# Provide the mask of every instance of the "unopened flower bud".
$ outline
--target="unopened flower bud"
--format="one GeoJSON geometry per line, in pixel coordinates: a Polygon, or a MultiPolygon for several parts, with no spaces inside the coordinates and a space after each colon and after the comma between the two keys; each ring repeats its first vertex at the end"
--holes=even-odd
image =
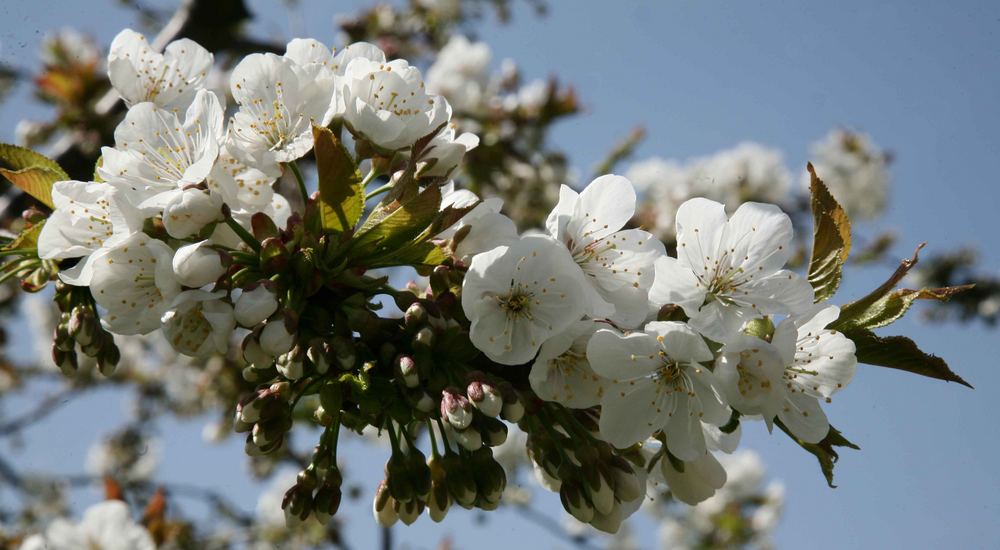
{"type": "Polygon", "coordinates": [[[428,348],[433,345],[434,335],[433,330],[428,327],[424,327],[418,331],[414,337],[413,344],[417,347],[424,347],[428,348]]]}
{"type": "Polygon", "coordinates": [[[77,306],[73,308],[67,327],[68,334],[73,338],[82,346],[90,344],[97,330],[98,330],[96,316],[91,308],[77,306]]]}
{"type": "Polygon", "coordinates": [[[307,350],[306,355],[309,360],[313,365],[318,374],[325,374],[329,369],[330,362],[329,361],[326,346],[322,340],[314,339],[307,350]]]}
{"type": "Polygon", "coordinates": [[[524,408],[520,401],[516,401],[512,403],[505,403],[501,412],[501,417],[509,422],[516,423],[520,421],[524,414],[524,408]]]}
{"type": "Polygon", "coordinates": [[[285,378],[289,380],[299,380],[304,374],[304,366],[302,361],[293,352],[289,352],[278,357],[275,363],[278,372],[285,378]]]}
{"type": "Polygon", "coordinates": [[[460,446],[469,451],[475,451],[481,448],[483,444],[482,436],[478,430],[470,426],[463,430],[453,430],[454,438],[460,446]]]}
{"type": "Polygon", "coordinates": [[[113,374],[121,357],[120,352],[118,348],[109,336],[107,343],[96,356],[98,369],[103,376],[107,377],[113,374]]]}
{"type": "Polygon", "coordinates": [[[186,245],[179,248],[175,253],[172,260],[172,266],[178,280],[183,286],[197,288],[215,282],[225,273],[226,269],[223,263],[221,254],[210,245],[209,241],[203,241],[186,245]]]}
{"type": "Polygon", "coordinates": [[[317,490],[313,500],[314,513],[321,513],[329,517],[336,514],[341,503],[342,495],[340,484],[332,484],[326,483],[317,490]]]}
{"type": "Polygon", "coordinates": [[[222,201],[219,196],[197,188],[188,188],[175,195],[164,207],[162,218],[164,227],[170,236],[179,239],[185,239],[200,232],[206,225],[223,219],[222,210],[222,201]]]}
{"type": "Polygon", "coordinates": [[[432,487],[430,493],[427,498],[427,506],[429,515],[433,521],[438,522],[442,521],[446,515],[451,505],[451,498],[446,481],[447,474],[440,458],[431,458],[428,464],[431,474],[432,487]]]}
{"type": "Polygon", "coordinates": [[[265,369],[271,366],[274,361],[274,357],[266,353],[261,347],[258,339],[254,334],[250,334],[243,340],[243,357],[253,368],[265,369]]]}
{"type": "Polygon", "coordinates": [[[486,417],[496,417],[501,413],[503,406],[503,399],[498,390],[490,384],[476,380],[469,384],[467,390],[467,394],[473,405],[483,413],[486,417]]]}
{"type": "Polygon", "coordinates": [[[418,519],[424,508],[424,503],[418,500],[413,500],[406,502],[396,502],[396,511],[399,518],[405,525],[410,525],[418,519]]]}
{"type": "Polygon", "coordinates": [[[447,389],[442,392],[441,407],[441,416],[450,424],[457,429],[460,430],[467,428],[471,423],[474,417],[473,408],[471,404],[465,396],[460,394],[457,390],[451,389],[447,389]]]}
{"type": "Polygon", "coordinates": [[[312,510],[312,489],[301,485],[297,483],[286,492],[282,501],[282,508],[285,512],[286,522],[291,528],[308,517],[312,510]]]}
{"type": "Polygon", "coordinates": [[[416,364],[412,357],[402,355],[397,358],[395,362],[396,369],[398,374],[402,379],[406,387],[411,388],[417,387],[420,383],[419,377],[416,364]]]}
{"type": "Polygon", "coordinates": [[[68,318],[64,321],[60,321],[57,325],[54,331],[53,342],[53,346],[58,349],[65,352],[75,351],[76,342],[69,333],[68,323],[69,319],[68,318]]]}
{"type": "MultiPolygon", "coordinates": [[[[614,492],[617,499],[622,502],[629,502],[634,501],[642,496],[643,488],[638,477],[630,466],[626,464],[626,469],[619,467],[617,463],[613,462],[611,468],[614,481],[614,492]]],[[[621,462],[626,462],[623,458],[621,462]]]]}
{"type": "Polygon", "coordinates": [[[413,389],[410,394],[408,394],[415,409],[421,413],[428,414],[434,410],[437,403],[434,400],[426,391],[420,388],[413,389]]]}
{"type": "Polygon", "coordinates": [[[508,429],[506,424],[494,418],[485,418],[480,425],[480,430],[483,435],[484,442],[491,447],[496,447],[503,444],[506,440],[508,435],[508,429]]]}
{"type": "Polygon", "coordinates": [[[67,376],[74,376],[78,368],[78,364],[76,352],[72,350],[68,351],[64,351],[53,345],[52,352],[52,359],[54,364],[67,376]]]}
{"type": "Polygon", "coordinates": [[[598,468],[592,467],[583,469],[584,473],[583,486],[596,512],[600,514],[606,514],[610,513],[615,502],[614,493],[613,489],[607,478],[602,474],[598,468]]]}
{"type": "Polygon", "coordinates": [[[260,419],[260,413],[264,399],[258,398],[255,396],[251,400],[237,404],[237,420],[249,425],[251,425],[260,419]]]}
{"type": "Polygon", "coordinates": [[[289,332],[283,319],[279,318],[272,320],[266,324],[260,335],[260,346],[263,351],[273,357],[276,357],[289,351],[294,343],[294,335],[289,332]]]}
{"type": "Polygon", "coordinates": [[[587,501],[583,491],[579,484],[574,480],[563,480],[562,484],[559,491],[562,503],[565,510],[582,523],[589,523],[594,517],[595,511],[592,505],[587,501]]]}
{"type": "Polygon", "coordinates": [[[399,517],[395,509],[396,503],[389,492],[387,482],[383,479],[377,488],[373,502],[373,515],[378,524],[384,527],[390,527],[395,524],[399,517]]]}
{"type": "Polygon", "coordinates": [[[407,308],[404,314],[404,322],[407,327],[417,327],[425,322],[427,318],[427,312],[425,307],[417,301],[407,308]]]}
{"type": "Polygon", "coordinates": [[[356,357],[353,341],[346,337],[339,335],[333,338],[331,342],[332,351],[337,365],[343,370],[351,370],[355,367],[356,357]]]}
{"type": "Polygon", "coordinates": [[[442,458],[442,465],[446,474],[445,481],[448,487],[448,491],[457,504],[465,508],[469,508],[476,502],[477,492],[476,484],[462,458],[458,455],[450,455],[442,458]]]}
{"type": "Polygon", "coordinates": [[[275,313],[278,308],[278,301],[273,291],[266,284],[261,284],[251,290],[245,290],[236,301],[234,307],[234,316],[237,323],[244,327],[251,328],[262,322],[275,313]]]}

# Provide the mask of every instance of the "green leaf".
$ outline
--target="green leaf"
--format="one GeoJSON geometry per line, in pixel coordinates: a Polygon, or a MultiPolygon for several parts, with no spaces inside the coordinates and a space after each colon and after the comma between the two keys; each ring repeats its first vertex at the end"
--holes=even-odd
{"type": "Polygon", "coordinates": [[[816,457],[820,465],[823,474],[830,488],[837,488],[833,483],[833,472],[835,463],[839,460],[839,455],[833,447],[843,447],[860,450],[858,446],[848,440],[835,428],[831,424],[828,434],[818,443],[806,443],[792,434],[780,420],[775,419],[775,424],[792,439],[804,449],[816,457]]]}
{"type": "Polygon", "coordinates": [[[841,281],[843,265],[847,261],[851,246],[850,221],[843,207],[838,204],[826,186],[818,177],[811,163],[807,165],[811,180],[810,186],[811,206],[814,222],[814,237],[812,253],[809,263],[808,279],[814,290],[816,303],[826,299],[835,293],[841,281]]]}
{"type": "Polygon", "coordinates": [[[970,384],[950,369],[942,358],[924,352],[909,338],[902,336],[893,336],[881,337],[866,329],[860,328],[841,332],[855,343],[857,360],[861,363],[897,369],[941,380],[958,383],[973,388],[970,384]]]}
{"type": "Polygon", "coordinates": [[[367,261],[365,266],[370,268],[399,266],[428,267],[433,267],[441,264],[447,259],[447,255],[443,249],[432,242],[426,241],[415,243],[383,257],[367,261]]]}
{"type": "Polygon", "coordinates": [[[353,242],[350,254],[353,258],[364,259],[384,258],[388,254],[396,252],[425,232],[439,214],[441,199],[440,187],[431,185],[407,202],[400,203],[396,201],[382,205],[373,212],[358,231],[353,242]]]}
{"type": "Polygon", "coordinates": [[[911,258],[902,260],[899,266],[886,282],[864,297],[841,307],[839,319],[830,328],[842,331],[856,329],[873,329],[891,324],[903,316],[917,299],[925,299],[945,301],[955,294],[971,288],[975,285],[966,285],[937,288],[925,288],[917,290],[894,288],[919,261],[919,252],[925,244],[920,244],[911,258]]]}
{"type": "Polygon", "coordinates": [[[344,146],[328,128],[313,125],[315,155],[317,167],[320,202],[320,217],[323,228],[333,232],[344,233],[354,228],[363,213],[365,204],[365,193],[362,184],[362,176],[351,155],[344,146]]]}
{"type": "Polygon", "coordinates": [[[32,226],[25,229],[7,245],[2,247],[2,251],[29,249],[37,249],[37,242],[42,228],[46,220],[42,220],[41,222],[33,224],[32,226]]]}
{"type": "Polygon", "coordinates": [[[917,290],[907,289],[898,289],[886,294],[873,303],[865,305],[850,304],[842,308],[841,317],[830,327],[836,330],[849,330],[858,328],[871,329],[882,327],[891,324],[903,316],[916,300],[923,299],[931,300],[946,301],[953,295],[975,286],[970,284],[955,287],[925,288],[917,290]]]}
{"type": "Polygon", "coordinates": [[[51,189],[53,183],[70,179],[63,169],[54,161],[32,150],[10,144],[0,143],[0,162],[5,166],[0,168],[0,174],[16,186],[50,208],[53,207],[51,189]]]}

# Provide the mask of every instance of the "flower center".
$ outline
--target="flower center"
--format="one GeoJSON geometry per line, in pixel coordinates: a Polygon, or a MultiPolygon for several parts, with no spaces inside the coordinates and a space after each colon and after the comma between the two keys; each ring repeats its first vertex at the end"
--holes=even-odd
{"type": "Polygon", "coordinates": [[[532,319],[530,308],[533,294],[520,284],[515,285],[512,283],[511,291],[507,294],[502,296],[497,296],[497,300],[501,308],[505,310],[507,317],[512,320],[522,318],[532,319]]]}

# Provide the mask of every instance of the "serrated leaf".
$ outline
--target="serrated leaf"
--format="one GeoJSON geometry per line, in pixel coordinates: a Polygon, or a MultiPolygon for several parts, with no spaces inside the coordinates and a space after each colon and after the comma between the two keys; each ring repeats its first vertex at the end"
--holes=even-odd
{"type": "Polygon", "coordinates": [[[0,250],[7,251],[25,249],[37,249],[37,242],[42,228],[46,220],[42,220],[41,222],[33,224],[31,227],[25,229],[9,243],[0,250]]]}
{"type": "Polygon", "coordinates": [[[811,202],[814,224],[814,236],[812,254],[809,262],[808,279],[814,290],[816,303],[826,299],[835,293],[842,279],[842,269],[848,258],[851,247],[850,221],[845,210],[837,202],[819,177],[810,162],[807,166],[811,179],[810,188],[811,202]]]}
{"type": "Polygon", "coordinates": [[[860,447],[847,440],[842,433],[831,425],[828,434],[818,443],[806,443],[792,434],[780,420],[775,419],[775,424],[793,440],[804,449],[816,457],[820,465],[823,474],[830,488],[837,488],[833,483],[833,472],[835,463],[839,460],[839,455],[833,447],[845,447],[860,451],[860,447]]]}
{"type": "Polygon", "coordinates": [[[856,347],[856,356],[859,363],[892,368],[946,381],[959,383],[968,387],[973,387],[956,373],[952,371],[942,358],[924,352],[909,338],[902,336],[893,336],[881,337],[866,329],[854,329],[841,332],[853,341],[856,347]]]}
{"type": "Polygon", "coordinates": [[[323,228],[329,231],[344,233],[354,228],[363,213],[365,204],[365,193],[360,172],[351,155],[344,146],[328,128],[313,125],[315,155],[317,167],[320,202],[320,217],[323,228]]]}
{"type": "Polygon", "coordinates": [[[350,254],[352,258],[366,259],[382,258],[389,253],[394,252],[426,231],[439,214],[441,194],[439,186],[431,185],[409,201],[399,204],[394,202],[384,206],[374,212],[358,231],[353,242],[350,254]]]}
{"type": "Polygon", "coordinates": [[[888,325],[902,317],[917,299],[925,299],[946,301],[953,295],[973,287],[975,285],[966,285],[937,288],[926,288],[917,290],[905,289],[895,289],[895,287],[919,261],[919,252],[926,245],[922,242],[915,250],[911,258],[902,260],[897,268],[888,279],[873,291],[860,299],[842,306],[839,319],[829,327],[836,330],[849,330],[858,328],[873,329],[888,325]]]}
{"type": "Polygon", "coordinates": [[[63,169],[54,161],[29,149],[10,144],[0,143],[0,161],[4,166],[0,168],[0,174],[16,186],[50,208],[53,207],[51,188],[53,183],[70,179],[63,169]]]}
{"type": "Polygon", "coordinates": [[[866,305],[853,303],[843,307],[839,319],[830,327],[836,330],[849,330],[859,328],[872,329],[881,327],[891,324],[903,316],[916,300],[923,299],[929,300],[946,301],[956,294],[974,287],[973,284],[953,287],[925,288],[917,290],[907,289],[897,289],[886,294],[874,302],[866,305]]]}

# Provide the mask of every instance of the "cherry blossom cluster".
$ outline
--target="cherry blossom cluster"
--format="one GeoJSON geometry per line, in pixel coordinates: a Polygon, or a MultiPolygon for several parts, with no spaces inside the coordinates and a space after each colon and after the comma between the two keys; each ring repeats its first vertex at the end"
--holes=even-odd
{"type": "Polygon", "coordinates": [[[160,333],[174,352],[205,362],[224,355],[235,373],[232,428],[245,437],[248,456],[277,456],[288,451],[292,428],[303,423],[319,428],[319,439],[279,503],[289,524],[330,521],[342,500],[338,442],[342,430],[384,433],[392,449],[373,502],[373,516],[383,526],[415,522],[423,513],[440,522],[454,505],[491,511],[501,504],[508,480],[500,455],[515,424],[525,436],[513,442],[529,457],[538,478],[577,520],[613,534],[654,487],[667,487],[672,498],[695,506],[725,486],[726,473],[717,456],[735,452],[744,420],[778,428],[817,458],[830,481],[835,446],[853,447],[829,422],[822,406],[852,381],[859,360],[965,383],[941,362],[870,332],[899,318],[917,298],[945,299],[960,288],[892,291],[916,257],[874,293],[842,307],[830,304],[851,246],[846,212],[809,167],[815,241],[806,277],[793,271],[797,250],[792,221],[778,206],[745,199],[773,193],[778,202],[789,181],[777,155],[748,144],[725,156],[696,163],[694,185],[662,201],[672,227],[667,243],[637,224],[640,195],[627,177],[603,174],[579,191],[563,184],[542,228],[520,232],[498,196],[478,196],[451,179],[463,162],[476,170],[477,128],[485,129],[484,150],[525,136],[489,127],[491,111],[554,113],[574,108],[571,95],[558,99],[553,86],[528,86],[505,100],[486,72],[490,51],[458,39],[450,41],[424,83],[421,70],[362,41],[336,51],[315,40],[294,39],[283,54],[249,54],[232,69],[227,97],[207,88],[214,57],[192,40],[177,40],[158,53],[135,31],[125,30],[113,41],[107,62],[109,80],[127,109],[89,182],[60,178],[39,189],[38,180],[62,172],[56,163],[23,149],[40,166],[21,184],[53,212],[34,212],[14,251],[25,288],[35,289],[54,279],[60,315],[53,339],[53,360],[68,376],[76,376],[81,354],[110,376],[121,358],[120,337],[160,333]],[[893,358],[904,351],[927,364],[905,368],[893,358]],[[389,281],[419,275],[402,289],[389,281]],[[454,120],[449,97],[465,114],[454,120]],[[737,185],[713,186],[716,177],[737,185]]]}
{"type": "MultiPolygon", "coordinates": [[[[770,429],[777,421],[802,442],[817,444],[828,434],[829,424],[821,406],[852,380],[856,366],[854,342],[828,327],[838,317],[839,307],[815,301],[813,289],[805,279],[784,267],[792,253],[792,226],[788,216],[772,205],[746,202],[728,217],[724,205],[701,197],[682,203],[676,215],[677,257],[667,256],[663,244],[646,231],[626,228],[635,213],[636,193],[627,178],[602,175],[579,193],[563,186],[558,204],[548,217],[546,234],[507,235],[507,243],[473,256],[462,287],[462,306],[469,319],[471,341],[494,362],[507,365],[531,363],[530,384],[537,397],[574,409],[599,409],[598,437],[618,449],[652,448],[657,477],[666,482],[676,498],[695,505],[722,487],[726,479],[713,451],[733,452],[739,439],[739,420],[763,420],[770,429]]],[[[599,490],[574,494],[568,509],[580,520],[607,526],[604,517],[614,509],[601,507],[599,490]]],[[[542,467],[558,483],[559,470],[542,467]]],[[[490,236],[500,239],[502,232],[490,228],[490,236]]]]}

